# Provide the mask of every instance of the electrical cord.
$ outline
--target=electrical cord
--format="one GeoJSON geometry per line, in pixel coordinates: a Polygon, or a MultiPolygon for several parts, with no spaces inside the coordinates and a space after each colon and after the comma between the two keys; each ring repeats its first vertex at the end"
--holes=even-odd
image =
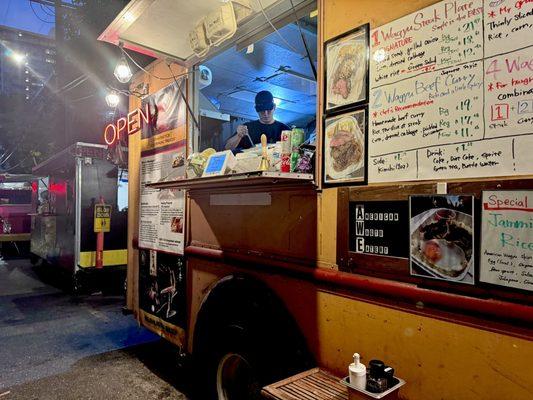
{"type": "Polygon", "coordinates": [[[0,162],[0,166],[5,164],[14,153],[15,151],[16,150],[12,150],[10,154],[6,157],[4,157],[5,153],[4,154],[2,157],[2,160],[0,162]]]}
{"type": "Polygon", "coordinates": [[[315,81],[317,81],[317,72],[312,58],[306,41],[299,23],[298,16],[294,5],[292,0],[289,0],[295,17],[296,19],[296,24],[298,28],[304,47],[311,67],[314,77],[315,81]]]}
{"type": "MultiPolygon", "coordinates": [[[[190,106],[185,95],[182,90],[181,85],[177,79],[179,77],[174,74],[170,65],[170,63],[166,62],[167,66],[174,80],[178,87],[178,90],[183,100],[190,115],[193,120],[195,126],[198,131],[200,131],[200,127],[199,123],[190,106]]],[[[194,72],[194,70],[193,70],[189,72],[194,72]]],[[[183,76],[185,74],[181,74],[183,78],[183,76]]]]}
{"type": "MultiPolygon", "coordinates": [[[[65,88],[61,89],[61,92],[64,93],[73,89],[87,81],[89,78],[89,76],[86,76],[78,82],[72,86],[70,86],[67,88],[65,88]]],[[[72,82],[71,83],[72,85],[72,82]]]]}
{"type": "Polygon", "coordinates": [[[266,20],[272,28],[284,43],[294,52],[298,54],[299,54],[298,50],[294,47],[283,37],[279,31],[274,25],[270,19],[267,15],[263,6],[261,0],[257,0],[260,6],[262,13],[264,16],[266,20]]]}
{"type": "Polygon", "coordinates": [[[55,17],[54,11],[53,11],[49,8],[45,8],[47,7],[42,4],[43,3],[39,3],[41,10],[47,15],[53,17],[55,17]]]}
{"type": "Polygon", "coordinates": [[[145,95],[145,94],[140,92],[127,90],[125,89],[119,89],[114,87],[110,85],[108,85],[108,89],[110,89],[120,94],[127,96],[132,95],[138,98],[142,99],[145,95]]]}
{"type": "Polygon", "coordinates": [[[71,103],[73,103],[88,99],[89,98],[93,97],[97,94],[96,93],[92,93],[94,94],[91,94],[87,96],[82,97],[77,99],[71,100],[71,103]]]}
{"type": "Polygon", "coordinates": [[[63,90],[69,86],[73,84],[81,79],[86,75],[84,74],[81,75],[74,79],[70,82],[68,83],[58,90],[58,92],[62,91],[63,90]]]}
{"type": "Polygon", "coordinates": [[[194,73],[192,70],[182,74],[180,74],[176,76],[173,74],[173,76],[169,77],[165,77],[165,78],[157,76],[143,67],[138,63],[134,60],[132,56],[122,48],[121,49],[121,50],[134,64],[136,66],[143,71],[149,75],[157,79],[162,80],[170,80],[174,79],[194,73]]]}
{"type": "Polygon", "coordinates": [[[30,7],[33,13],[40,21],[45,23],[52,24],[55,22],[53,21],[47,21],[41,18],[37,13],[33,7],[33,4],[31,0],[28,0],[30,7]]]}

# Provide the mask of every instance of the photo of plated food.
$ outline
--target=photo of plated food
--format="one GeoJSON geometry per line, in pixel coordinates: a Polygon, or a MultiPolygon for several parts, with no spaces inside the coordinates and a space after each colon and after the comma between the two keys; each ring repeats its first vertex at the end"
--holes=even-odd
{"type": "Polygon", "coordinates": [[[410,221],[411,247],[410,254],[412,275],[474,284],[474,244],[473,221],[473,196],[434,195],[428,196],[410,196],[410,221]]]}
{"type": "Polygon", "coordinates": [[[353,182],[364,181],[365,175],[365,129],[366,111],[363,109],[326,119],[325,124],[325,183],[348,181],[346,182],[353,182]]]}
{"type": "Polygon", "coordinates": [[[327,71],[326,84],[326,111],[339,107],[361,102],[366,100],[367,96],[368,58],[368,51],[367,32],[365,27],[361,27],[345,36],[331,41],[326,46],[326,67],[327,71]]]}

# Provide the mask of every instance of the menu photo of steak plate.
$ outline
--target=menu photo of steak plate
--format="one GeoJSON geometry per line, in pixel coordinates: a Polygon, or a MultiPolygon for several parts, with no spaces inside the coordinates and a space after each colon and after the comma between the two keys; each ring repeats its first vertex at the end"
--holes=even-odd
{"type": "Polygon", "coordinates": [[[328,113],[362,103],[366,102],[368,97],[369,59],[369,25],[366,24],[329,40],[325,43],[325,103],[325,113],[328,113]]]}
{"type": "Polygon", "coordinates": [[[324,123],[324,130],[325,134],[324,145],[324,184],[336,184],[343,183],[350,184],[366,182],[366,127],[367,115],[366,108],[356,110],[325,118],[324,123]]]}
{"type": "Polygon", "coordinates": [[[411,275],[473,285],[475,283],[474,268],[474,197],[466,195],[414,195],[409,198],[410,222],[410,265],[411,275]]]}

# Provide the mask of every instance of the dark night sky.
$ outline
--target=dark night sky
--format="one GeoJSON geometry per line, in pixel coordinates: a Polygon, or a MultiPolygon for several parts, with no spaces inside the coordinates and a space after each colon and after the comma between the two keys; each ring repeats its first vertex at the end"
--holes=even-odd
{"type": "MultiPolygon", "coordinates": [[[[28,0],[0,0],[0,24],[14,28],[38,33],[46,35],[53,31],[54,25],[54,8],[36,3],[32,3],[28,0]]],[[[65,2],[72,2],[72,0],[62,0],[65,2]]]]}

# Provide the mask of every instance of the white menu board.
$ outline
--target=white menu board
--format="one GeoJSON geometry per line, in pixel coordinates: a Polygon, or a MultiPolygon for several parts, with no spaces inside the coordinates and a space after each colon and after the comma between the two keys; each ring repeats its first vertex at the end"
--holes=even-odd
{"type": "Polygon", "coordinates": [[[524,148],[533,148],[533,35],[527,34],[533,27],[533,2],[502,0],[469,1],[457,0],[440,2],[375,29],[371,33],[368,163],[369,182],[375,182],[501,176],[533,173],[533,163],[524,148]]]}
{"type": "Polygon", "coordinates": [[[480,266],[480,281],[504,286],[533,291],[533,191],[485,191],[482,196],[481,243],[480,266]]]}

